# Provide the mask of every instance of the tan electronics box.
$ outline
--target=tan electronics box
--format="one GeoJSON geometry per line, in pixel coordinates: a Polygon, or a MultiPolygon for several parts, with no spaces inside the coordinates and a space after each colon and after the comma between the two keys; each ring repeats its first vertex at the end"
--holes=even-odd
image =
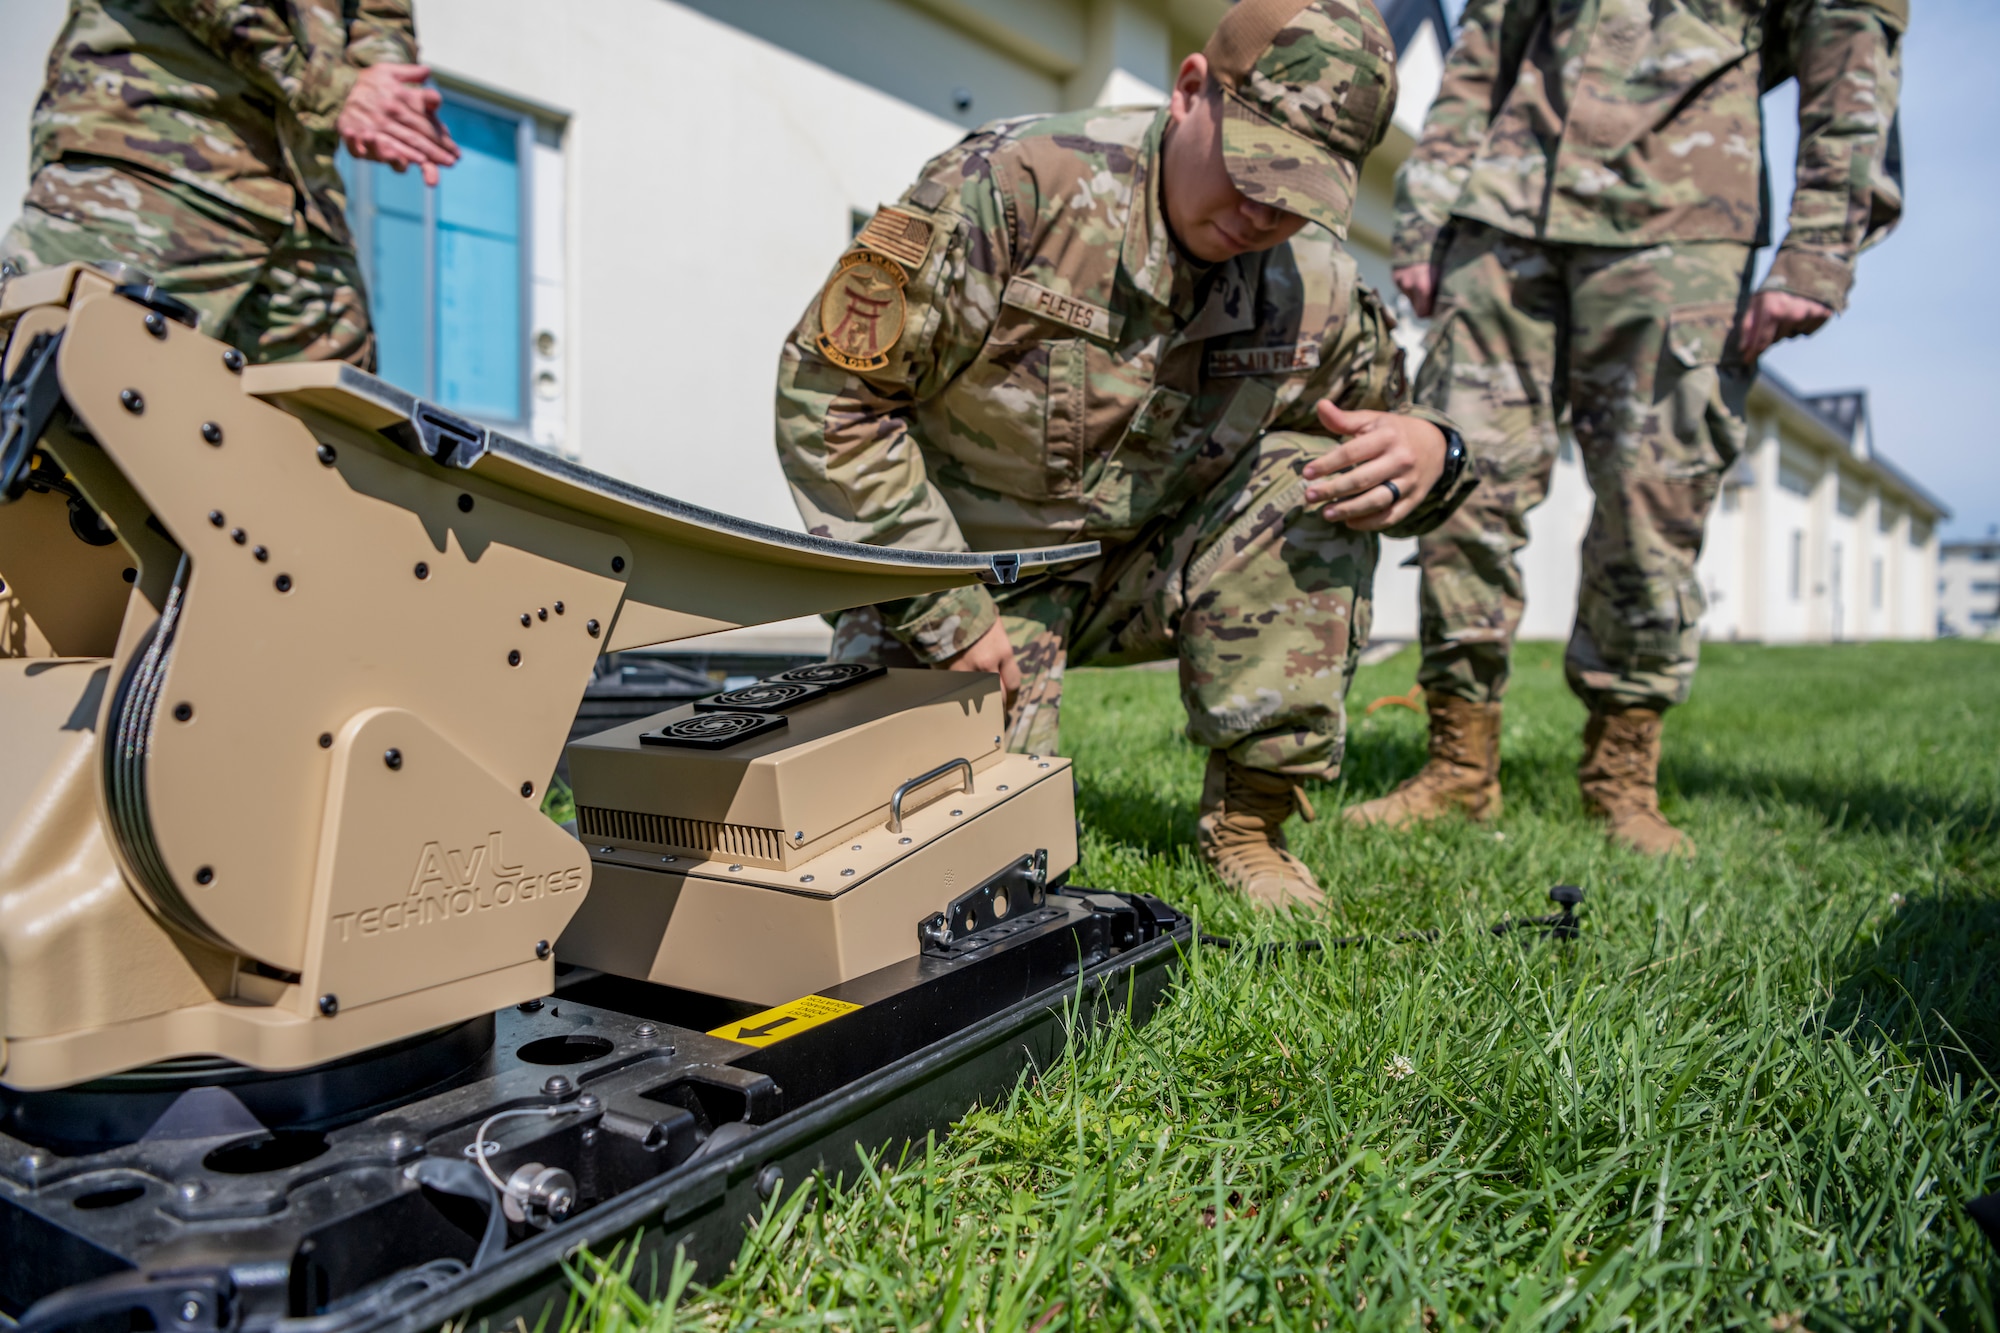
{"type": "MultiPolygon", "coordinates": [[[[592,892],[557,944],[559,959],[612,973],[760,1004],[778,1004],[912,957],[922,948],[921,930],[1027,854],[1044,851],[1047,879],[1065,873],[1077,860],[1073,784],[1067,760],[1002,752],[1003,704],[996,676],[822,663],[571,743],[568,752],[581,833],[593,861],[592,892]]],[[[1010,910],[1002,893],[980,908],[1010,910]]]]}

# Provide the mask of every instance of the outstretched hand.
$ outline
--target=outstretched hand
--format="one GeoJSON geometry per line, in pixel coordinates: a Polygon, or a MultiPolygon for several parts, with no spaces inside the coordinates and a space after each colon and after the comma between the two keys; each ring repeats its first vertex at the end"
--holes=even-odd
{"type": "Polygon", "coordinates": [[[361,69],[337,119],[337,130],[347,149],[355,158],[385,163],[400,172],[417,165],[427,186],[437,186],[440,168],[455,165],[461,153],[437,114],[442,99],[437,90],[423,86],[432,71],[424,65],[381,63],[361,69]]]}
{"type": "Polygon", "coordinates": [[[1305,465],[1308,504],[1324,504],[1323,518],[1363,531],[1379,531],[1399,523],[1422,503],[1443,472],[1447,443],[1440,428],[1419,418],[1376,411],[1347,411],[1324,399],[1315,407],[1319,420],[1329,432],[1349,439],[1305,465]]]}

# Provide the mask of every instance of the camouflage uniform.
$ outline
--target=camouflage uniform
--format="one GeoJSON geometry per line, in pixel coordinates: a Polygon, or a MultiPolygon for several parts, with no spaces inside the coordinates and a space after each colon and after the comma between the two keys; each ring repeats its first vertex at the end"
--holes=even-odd
{"type": "MultiPolygon", "coordinates": [[[[1312,226],[1282,246],[1205,267],[1179,253],[1165,225],[1158,181],[1165,111],[1117,108],[1007,121],[984,127],[929,164],[898,205],[877,213],[786,343],[780,369],[777,446],[809,529],[834,538],[937,550],[1017,548],[1096,538],[1108,549],[1092,564],[998,590],[975,587],[849,613],[837,630],[835,656],[938,663],[967,648],[1001,618],[1026,677],[1009,738],[1014,749],[1054,749],[1063,666],[1178,658],[1191,739],[1255,769],[1302,776],[1335,772],[1343,741],[1342,700],[1366,628],[1377,537],[1326,522],[1303,504],[1303,464],[1332,445],[1312,413],[1322,397],[1352,409],[1406,410],[1408,391],[1386,313],[1332,233],[1312,226]]],[[[1446,514],[1463,490],[1414,512],[1400,531],[1420,531],[1446,514]]]]}
{"type": "Polygon", "coordinates": [[[131,262],[199,311],[203,331],[242,348],[253,360],[342,359],[372,368],[375,351],[361,275],[344,216],[344,188],[335,167],[336,119],[361,67],[416,61],[410,0],[74,0],[50,58],[46,81],[32,119],[33,175],[22,216],[0,243],[0,260],[20,272],[77,260],[131,262]]]}
{"type": "Polygon", "coordinates": [[[1843,308],[1857,253],[1887,234],[1901,212],[1894,121],[1906,0],[1471,0],[1421,142],[1399,175],[1394,265],[1438,264],[1438,300],[1415,395],[1459,422],[1483,482],[1470,502],[1420,544],[1424,686],[1480,705],[1501,698],[1523,598],[1515,554],[1526,541],[1526,514],[1545,498],[1565,407],[1597,502],[1583,549],[1583,580],[1566,665],[1572,688],[1592,706],[1662,708],[1685,701],[1696,662],[1702,599],[1693,571],[1718,481],[1744,444],[1744,406],[1755,372],[1736,357],[1730,335],[1747,300],[1755,248],[1769,242],[1758,96],[1793,75],[1800,81],[1798,184],[1786,237],[1764,286],[1843,308]]]}

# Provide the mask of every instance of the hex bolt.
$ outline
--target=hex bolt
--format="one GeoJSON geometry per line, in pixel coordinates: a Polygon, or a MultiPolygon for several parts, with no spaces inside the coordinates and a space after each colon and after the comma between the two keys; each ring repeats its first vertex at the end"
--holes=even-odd
{"type": "Polygon", "coordinates": [[[253,557],[260,562],[267,562],[269,558],[269,553],[268,548],[262,545],[258,545],[252,548],[253,557]]]}
{"type": "Polygon", "coordinates": [[[601,627],[598,620],[594,619],[589,619],[586,624],[586,629],[589,636],[595,638],[599,636],[601,627]]]}
{"type": "Polygon", "coordinates": [[[532,797],[534,790],[534,784],[530,781],[524,781],[521,785],[520,792],[523,798],[527,798],[532,797]]]}
{"type": "Polygon", "coordinates": [[[626,562],[622,556],[614,556],[611,562],[611,567],[614,573],[618,573],[623,572],[626,562]]]}
{"type": "Polygon", "coordinates": [[[414,576],[419,580],[424,580],[429,577],[430,571],[428,564],[423,562],[418,562],[414,567],[414,576]]]}
{"type": "Polygon", "coordinates": [[[550,942],[544,939],[537,942],[535,946],[535,957],[539,960],[545,960],[550,957],[551,947],[550,942]]]}
{"type": "Polygon", "coordinates": [[[318,1000],[318,1007],[323,1016],[331,1018],[337,1014],[339,1009],[339,1002],[337,996],[330,992],[320,996],[318,1000]]]}
{"type": "Polygon", "coordinates": [[[399,748],[389,748],[384,753],[384,763],[391,770],[400,770],[403,763],[403,757],[399,748]]]}
{"type": "Polygon", "coordinates": [[[223,431],[219,424],[213,421],[203,422],[200,428],[200,433],[204,441],[212,446],[220,446],[223,442],[223,431]]]}
{"type": "Polygon", "coordinates": [[[205,865],[198,868],[194,875],[195,883],[204,886],[213,883],[215,876],[213,868],[205,865]]]}
{"type": "Polygon", "coordinates": [[[542,1086],[542,1092],[546,1095],[556,1097],[566,1097],[574,1091],[574,1084],[566,1075],[556,1074],[547,1078],[542,1086]]]}
{"type": "Polygon", "coordinates": [[[165,319],[155,311],[147,314],[144,318],[143,323],[146,330],[157,339],[165,339],[167,335],[167,327],[165,319]]]}
{"type": "Polygon", "coordinates": [[[181,702],[174,705],[173,714],[175,720],[185,723],[191,720],[194,714],[193,706],[186,702],[181,702]]]}
{"type": "Polygon", "coordinates": [[[222,362],[228,370],[234,373],[240,373],[245,364],[245,359],[242,353],[233,347],[224,351],[222,355],[222,362]]]}
{"type": "Polygon", "coordinates": [[[289,574],[281,573],[274,579],[274,586],[279,593],[287,593],[293,588],[293,580],[289,574]]]}
{"type": "Polygon", "coordinates": [[[211,510],[208,514],[208,521],[214,526],[219,527],[223,526],[225,519],[224,514],[219,510],[211,510]]]}
{"type": "Polygon", "coordinates": [[[143,396],[137,389],[127,388],[120,392],[119,398],[120,404],[129,412],[135,415],[143,414],[145,407],[145,401],[143,396]]]}
{"type": "Polygon", "coordinates": [[[457,506],[461,512],[470,512],[474,507],[474,499],[470,494],[462,493],[457,498],[457,506]]]}
{"type": "Polygon", "coordinates": [[[507,657],[508,665],[517,667],[521,661],[521,653],[517,650],[510,650],[507,657]]]}
{"type": "Polygon", "coordinates": [[[338,454],[335,447],[330,444],[323,443],[318,446],[316,453],[317,458],[324,466],[331,467],[336,463],[338,454]]]}

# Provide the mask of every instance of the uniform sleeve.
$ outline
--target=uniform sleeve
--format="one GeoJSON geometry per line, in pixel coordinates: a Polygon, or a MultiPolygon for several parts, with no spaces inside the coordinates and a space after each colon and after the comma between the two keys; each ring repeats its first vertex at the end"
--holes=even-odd
{"type": "Polygon", "coordinates": [[[321,74],[321,86],[316,93],[317,112],[330,129],[353,87],[360,70],[379,63],[413,64],[419,61],[412,8],[408,0],[361,0],[354,18],[349,22],[342,62],[330,65],[321,74]]]}
{"type": "Polygon", "coordinates": [[[1459,33],[1448,54],[1439,90],[1426,116],[1422,137],[1397,174],[1391,265],[1400,267],[1431,262],[1439,233],[1447,223],[1488,130],[1493,111],[1510,85],[1525,43],[1526,30],[1536,6],[1535,0],[1469,0],[1460,21],[1459,33]]]}
{"type": "Polygon", "coordinates": [[[1908,0],[1795,0],[1786,30],[1791,49],[1784,53],[1798,80],[1800,129],[1795,188],[1787,232],[1763,288],[1807,297],[1837,311],[1845,308],[1858,253],[1883,239],[1897,223],[1902,209],[1901,165],[1896,116],[1901,71],[1901,39],[1908,22],[1908,0]]]}
{"type": "MultiPolygon", "coordinates": [[[[917,405],[938,393],[974,358],[995,321],[1011,258],[1009,211],[989,157],[961,148],[933,162],[898,207],[933,226],[928,251],[905,284],[903,330],[881,368],[859,372],[837,365],[820,351],[822,288],[784,344],[778,376],[776,441],[781,464],[807,529],[817,535],[874,545],[938,551],[969,550],[951,511],[927,471],[915,418],[917,405]]],[[[925,661],[941,662],[970,646],[997,621],[997,607],[983,585],[893,602],[882,607],[886,627],[925,661]]]]}
{"type": "MultiPolygon", "coordinates": [[[[1274,422],[1272,428],[1325,434],[1314,410],[1320,399],[1330,399],[1347,411],[1384,411],[1425,420],[1445,431],[1457,428],[1450,418],[1435,409],[1413,404],[1403,352],[1391,336],[1396,323],[1372,288],[1357,281],[1351,311],[1335,341],[1294,406],[1274,422]]],[[[1433,530],[1455,511],[1477,483],[1469,464],[1450,493],[1429,497],[1397,525],[1383,531],[1387,537],[1413,537],[1433,530]]]]}
{"type": "MultiPolygon", "coordinates": [[[[353,84],[358,67],[350,62],[353,32],[340,32],[337,6],[331,13],[299,5],[281,5],[260,0],[157,0],[162,10],[257,88],[273,97],[311,131],[330,131],[353,84]],[[293,26],[293,18],[303,27],[306,41],[293,26]]],[[[393,28],[400,21],[409,51],[414,52],[414,34],[408,0],[362,0],[354,25],[381,59],[404,46],[394,43],[393,28]]]]}

